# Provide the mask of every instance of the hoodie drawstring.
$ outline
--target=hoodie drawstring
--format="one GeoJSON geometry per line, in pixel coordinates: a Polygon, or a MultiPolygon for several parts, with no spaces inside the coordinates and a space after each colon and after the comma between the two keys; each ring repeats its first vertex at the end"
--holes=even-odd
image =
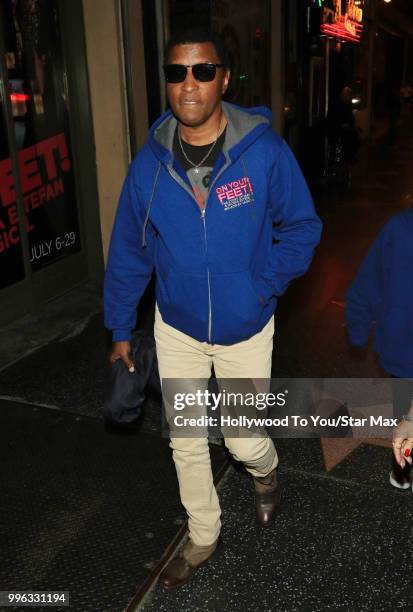
{"type": "MultiPolygon", "coordinates": [[[[256,220],[256,215],[255,202],[253,194],[251,193],[252,200],[250,201],[251,218],[254,223],[256,220]]],[[[243,156],[241,156],[241,162],[243,169],[245,177],[248,178],[248,173],[247,166],[245,160],[243,156]]]]}
{"type": "Polygon", "coordinates": [[[146,217],[143,225],[142,238],[142,242],[141,247],[147,247],[146,236],[146,229],[149,219],[149,217],[153,201],[161,167],[161,163],[159,160],[157,170],[154,181],[150,198],[147,211],[146,217]]]}

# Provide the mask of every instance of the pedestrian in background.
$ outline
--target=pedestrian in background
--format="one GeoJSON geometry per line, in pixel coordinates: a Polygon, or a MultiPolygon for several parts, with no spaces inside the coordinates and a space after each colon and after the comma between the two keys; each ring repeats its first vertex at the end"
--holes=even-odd
{"type": "MultiPolygon", "coordinates": [[[[346,319],[349,341],[353,346],[362,347],[367,345],[373,321],[376,325],[374,345],[381,367],[393,377],[393,414],[399,419],[412,412],[413,386],[413,320],[413,208],[392,216],[376,238],[366,256],[346,296],[346,319]]],[[[396,460],[390,473],[390,484],[400,489],[408,489],[410,485],[410,462],[396,460]]],[[[395,440],[399,452],[402,446],[400,439],[395,440]]],[[[399,460],[399,453],[394,454],[399,460]]]]}
{"type": "Polygon", "coordinates": [[[328,163],[328,177],[332,182],[336,182],[348,188],[351,188],[351,171],[350,166],[355,163],[357,154],[360,147],[360,138],[356,128],[352,104],[353,92],[350,86],[346,85],[341,88],[340,92],[333,97],[326,119],[327,138],[329,146],[328,163]]]}

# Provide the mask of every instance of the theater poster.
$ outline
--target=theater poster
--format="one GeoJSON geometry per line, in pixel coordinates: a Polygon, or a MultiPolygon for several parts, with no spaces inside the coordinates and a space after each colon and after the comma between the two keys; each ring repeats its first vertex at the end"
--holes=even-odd
{"type": "Polygon", "coordinates": [[[56,0],[5,0],[3,12],[3,32],[6,49],[6,64],[12,116],[8,117],[3,104],[0,111],[0,261],[2,272],[0,282],[2,288],[24,278],[21,241],[14,174],[17,170],[21,189],[24,214],[24,230],[27,234],[29,245],[29,264],[34,272],[80,250],[80,243],[74,172],[70,138],[70,102],[65,73],[56,0]],[[18,160],[17,169],[13,168],[6,136],[6,121],[12,122],[18,160]]]}

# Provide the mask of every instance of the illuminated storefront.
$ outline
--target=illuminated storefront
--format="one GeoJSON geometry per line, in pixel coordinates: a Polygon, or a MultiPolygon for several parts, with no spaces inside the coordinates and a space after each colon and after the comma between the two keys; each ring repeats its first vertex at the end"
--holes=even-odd
{"type": "Polygon", "coordinates": [[[370,24],[368,12],[369,3],[363,0],[308,0],[306,10],[306,24],[307,46],[303,53],[303,63],[309,60],[309,64],[303,69],[305,74],[304,79],[305,84],[304,97],[307,103],[303,119],[304,155],[308,178],[316,182],[323,179],[325,168],[325,122],[331,107],[336,104],[344,88],[352,89],[354,109],[362,123],[366,112],[369,58],[369,32],[370,24]]]}
{"type": "Polygon", "coordinates": [[[79,118],[78,99],[83,96],[83,106],[87,100],[87,90],[81,88],[80,77],[86,75],[86,61],[76,65],[77,78],[73,78],[73,61],[80,53],[82,36],[78,34],[77,49],[68,42],[68,31],[81,25],[78,1],[72,4],[71,16],[67,11],[67,6],[57,0],[2,0],[0,19],[1,58],[0,73],[2,85],[0,104],[0,284],[1,299],[0,323],[65,291],[88,276],[88,258],[86,254],[87,229],[82,221],[83,183],[90,161],[80,167],[82,157],[88,153],[79,146],[74,156],[73,136],[83,122],[83,128],[87,130],[88,117],[79,118]]]}

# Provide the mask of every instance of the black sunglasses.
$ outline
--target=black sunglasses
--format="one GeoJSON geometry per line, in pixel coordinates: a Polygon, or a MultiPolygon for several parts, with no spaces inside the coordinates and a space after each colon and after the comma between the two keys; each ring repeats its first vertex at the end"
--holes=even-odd
{"type": "Polygon", "coordinates": [[[207,63],[206,62],[192,65],[170,64],[163,66],[165,78],[168,83],[179,83],[185,81],[187,74],[188,68],[191,68],[193,77],[198,81],[203,82],[209,82],[214,80],[216,75],[216,68],[224,67],[223,64],[207,63]]]}

